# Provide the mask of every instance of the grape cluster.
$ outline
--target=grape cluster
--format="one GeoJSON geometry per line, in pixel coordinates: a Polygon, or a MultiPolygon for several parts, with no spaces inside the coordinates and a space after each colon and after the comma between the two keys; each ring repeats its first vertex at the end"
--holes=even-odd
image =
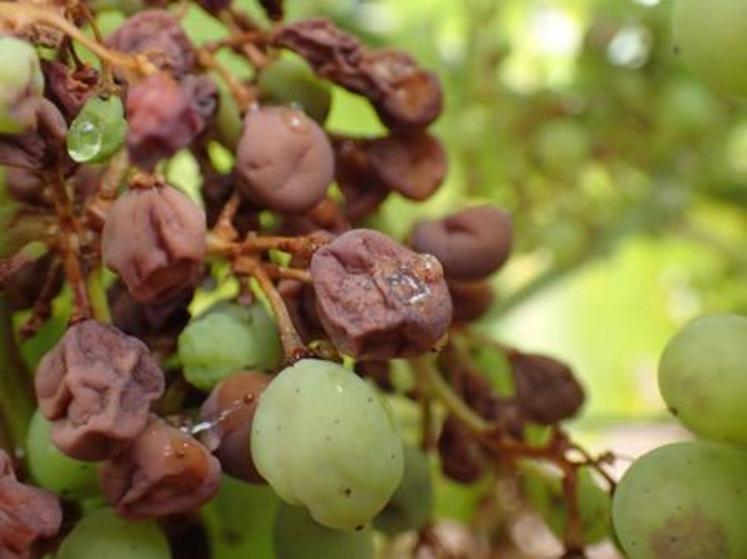
{"type": "Polygon", "coordinates": [[[743,408],[747,387],[747,317],[726,314],[701,317],[688,324],[670,340],[661,357],[659,368],[659,385],[661,393],[670,410],[699,440],[671,444],[654,450],[638,459],[625,474],[616,491],[612,511],[615,530],[622,546],[630,556],[643,559],[713,557],[737,558],[747,555],[747,536],[743,529],[747,520],[747,502],[744,497],[747,487],[747,452],[743,449],[747,439],[747,422],[743,408]]]}
{"type": "MultiPolygon", "coordinates": [[[[197,3],[225,28],[226,38],[198,45],[183,28],[179,7],[151,0],[144,11],[124,2],[72,3],[64,11],[47,11],[33,4],[0,2],[0,73],[0,163],[2,171],[1,287],[19,321],[18,338],[44,341],[32,388],[37,408],[16,444],[25,447],[29,478],[44,490],[17,482],[4,454],[0,482],[0,556],[31,557],[48,550],[61,559],[189,557],[182,535],[208,540],[216,559],[266,545],[280,559],[374,557],[375,531],[389,538],[418,531],[411,555],[433,554],[441,528],[435,518],[435,474],[463,484],[523,475],[524,460],[548,461],[563,472],[540,487],[554,507],[537,506],[570,551],[609,534],[585,525],[610,503],[592,471],[602,470],[597,460],[570,458],[577,446],[559,424],[579,413],[585,393],[569,367],[547,356],[525,353],[482,337],[472,324],[488,313],[495,298],[491,278],[506,265],[513,248],[512,219],[504,209],[485,204],[457,208],[448,216],[419,221],[402,240],[375,228],[375,213],[390,195],[421,202],[431,198],[445,181],[448,167],[445,149],[428,128],[442,112],[440,79],[403,51],[373,48],[325,18],[285,23],[282,1],[261,1],[269,21],[264,25],[227,1],[201,0],[197,3]],[[334,86],[366,98],[387,130],[377,137],[353,137],[326,129],[334,86]],[[250,80],[235,75],[218,55],[228,50],[255,68],[250,80]],[[418,437],[408,436],[395,403],[418,408],[418,437]],[[190,189],[171,171],[186,159],[199,171],[199,185],[190,189]],[[112,10],[128,17],[105,38],[98,27],[99,16],[112,10]],[[73,46],[79,42],[97,57],[96,64],[81,60],[73,46]],[[532,439],[539,429],[548,440],[532,439]]],[[[546,472],[526,470],[542,481],[546,472]]]]}

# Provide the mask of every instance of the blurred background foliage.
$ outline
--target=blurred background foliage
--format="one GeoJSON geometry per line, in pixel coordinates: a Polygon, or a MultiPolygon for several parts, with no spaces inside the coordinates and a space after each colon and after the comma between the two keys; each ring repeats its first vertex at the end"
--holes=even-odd
{"type": "MultiPolygon", "coordinates": [[[[515,224],[515,250],[509,265],[494,279],[499,302],[480,327],[521,349],[550,353],[572,364],[590,392],[587,407],[575,427],[590,435],[617,423],[668,420],[655,384],[659,351],[678,326],[698,315],[717,311],[747,312],[747,103],[719,95],[695,77],[678,57],[671,30],[671,0],[286,0],[289,20],[325,15],[374,46],[402,48],[442,77],[447,108],[433,129],[448,150],[451,168],[445,186],[424,205],[392,195],[372,221],[372,225],[404,239],[413,223],[423,216],[439,216],[479,201],[492,201],[511,211],[515,224]]],[[[386,132],[366,100],[335,87],[328,129],[352,135],[377,135],[386,132]]],[[[218,22],[191,3],[183,24],[197,43],[222,37],[226,33],[218,22]]],[[[172,160],[168,173],[174,183],[196,193],[200,180],[196,165],[184,153],[172,160]]],[[[252,69],[237,55],[222,51],[220,59],[241,77],[251,77],[252,69]]],[[[103,31],[113,30],[125,17],[119,12],[104,12],[100,21],[103,31]]],[[[266,23],[256,0],[238,0],[239,6],[266,23]]]]}

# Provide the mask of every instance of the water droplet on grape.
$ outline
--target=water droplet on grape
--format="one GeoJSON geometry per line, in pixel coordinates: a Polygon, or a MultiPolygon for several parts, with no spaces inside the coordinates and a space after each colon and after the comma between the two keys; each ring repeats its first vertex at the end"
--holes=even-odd
{"type": "Polygon", "coordinates": [[[84,118],[75,121],[70,131],[68,142],[68,150],[72,159],[78,162],[87,162],[94,158],[100,151],[103,139],[102,131],[98,123],[91,119],[84,118]]]}

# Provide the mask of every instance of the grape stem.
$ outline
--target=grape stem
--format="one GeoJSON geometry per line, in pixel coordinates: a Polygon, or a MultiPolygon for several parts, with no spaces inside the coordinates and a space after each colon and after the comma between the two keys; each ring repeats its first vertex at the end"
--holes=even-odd
{"type": "Polygon", "coordinates": [[[22,341],[31,338],[42,327],[44,323],[51,315],[52,308],[51,303],[55,295],[57,281],[61,263],[59,259],[55,258],[50,265],[46,278],[38,297],[34,304],[31,315],[28,320],[24,323],[20,329],[19,336],[22,341]]]}
{"type": "Polygon", "coordinates": [[[9,22],[15,27],[22,27],[29,24],[40,24],[54,27],[83,45],[96,55],[102,61],[140,76],[145,76],[157,72],[157,68],[143,55],[129,55],[109,49],[99,42],[86,36],[74,25],[63,17],[49,10],[27,4],[20,4],[12,2],[2,1],[0,5],[0,18],[9,22]]]}
{"type": "Polygon", "coordinates": [[[256,101],[256,94],[240,82],[227,67],[220,63],[210,49],[200,48],[195,50],[200,65],[207,69],[212,70],[217,74],[226,85],[237,104],[241,113],[246,112],[256,101]]]}

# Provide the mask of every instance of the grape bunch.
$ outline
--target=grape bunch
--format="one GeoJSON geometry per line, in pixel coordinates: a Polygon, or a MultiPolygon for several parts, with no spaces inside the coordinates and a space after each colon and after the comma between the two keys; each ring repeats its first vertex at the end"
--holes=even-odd
{"type": "Polygon", "coordinates": [[[637,460],[626,473],[616,490],[612,512],[615,530],[621,544],[629,556],[643,559],[712,557],[735,558],[747,556],[747,535],[743,529],[747,520],[747,500],[743,497],[747,491],[747,419],[742,408],[747,392],[747,317],[731,314],[703,316],[686,325],[666,346],[659,363],[659,385],[662,396],[672,414],[697,436],[698,440],[675,443],[656,449],[637,460]]]}
{"type": "MultiPolygon", "coordinates": [[[[19,389],[12,409],[0,410],[0,441],[9,452],[0,456],[0,557],[176,559],[248,557],[268,553],[280,558],[374,558],[385,540],[406,539],[410,557],[441,554],[444,526],[435,513],[439,481],[480,489],[493,508],[501,506],[493,488],[508,482],[545,519],[570,554],[609,536],[607,458],[593,458],[560,425],[580,412],[586,394],[570,367],[554,358],[509,347],[483,336],[474,324],[489,313],[495,298],[491,279],[510,259],[514,242],[511,214],[493,204],[472,204],[419,222],[401,239],[377,224],[376,213],[391,196],[422,203],[438,191],[448,172],[446,151],[428,129],[444,108],[439,78],[403,51],[372,47],[326,18],[285,22],[282,1],[263,1],[264,15],[244,12],[230,1],[198,0],[195,5],[225,31],[225,38],[198,43],[183,26],[185,2],[68,2],[0,3],[0,158],[3,228],[0,232],[0,310],[14,322],[13,343],[34,344],[8,373],[19,389]],[[335,88],[341,88],[369,102],[387,132],[375,138],[341,134],[326,127],[335,88]],[[172,168],[185,159],[196,168],[200,183],[191,189],[173,178],[172,168]],[[227,53],[253,69],[248,79],[223,62],[227,53]],[[107,35],[99,27],[113,11],[121,24],[107,35]],[[31,384],[24,366],[36,369],[31,384]]],[[[710,415],[704,420],[673,382],[672,394],[682,418],[733,441],[746,438],[742,427],[710,415]]],[[[459,523],[461,556],[480,557],[480,536],[459,523]]],[[[736,402],[727,385],[718,387],[725,414],[736,402]]]]}

